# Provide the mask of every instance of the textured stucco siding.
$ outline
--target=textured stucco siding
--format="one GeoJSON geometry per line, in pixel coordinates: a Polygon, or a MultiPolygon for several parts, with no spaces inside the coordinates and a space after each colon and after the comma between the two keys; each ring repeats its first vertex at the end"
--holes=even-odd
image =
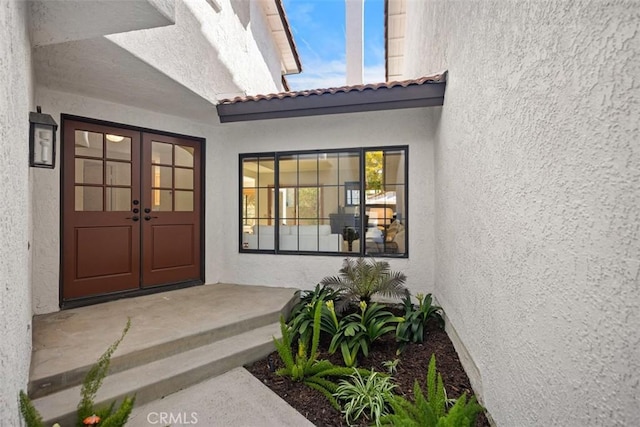
{"type": "Polygon", "coordinates": [[[32,97],[32,89],[30,45],[26,29],[26,3],[21,1],[5,1],[0,4],[0,314],[3,318],[0,322],[0,425],[20,426],[17,398],[20,389],[26,389],[29,371],[31,344],[31,315],[29,273],[29,255],[28,244],[30,232],[29,221],[28,121],[32,97]]]}
{"type": "MultiPolygon", "coordinates": [[[[238,205],[239,195],[238,154],[249,152],[341,148],[388,145],[409,145],[409,228],[409,259],[391,259],[392,269],[402,269],[408,276],[408,286],[415,292],[432,292],[434,279],[434,206],[432,126],[422,120],[425,109],[326,116],[208,126],[201,123],[95,99],[38,87],[36,91],[36,103],[57,119],[64,113],[206,138],[206,159],[205,274],[206,284],[219,282],[302,288],[313,288],[324,276],[336,274],[342,263],[342,257],[240,254],[238,241],[239,219],[238,205]]],[[[53,170],[34,170],[33,215],[33,255],[34,259],[33,282],[33,304],[35,313],[58,311],[60,215],[60,167],[53,170]]]]}
{"type": "Polygon", "coordinates": [[[333,149],[374,146],[409,145],[408,259],[387,259],[394,270],[402,270],[408,276],[407,285],[413,292],[432,292],[434,276],[434,206],[432,125],[424,120],[425,109],[404,110],[334,115],[250,122],[232,123],[221,126],[224,149],[220,154],[224,158],[219,185],[225,188],[224,198],[226,209],[224,217],[217,222],[222,238],[217,244],[225,248],[220,264],[224,265],[221,275],[222,282],[312,289],[324,276],[337,274],[345,257],[278,255],[239,253],[238,233],[239,227],[239,215],[237,205],[239,198],[239,153],[246,153],[317,149],[333,149]]]}
{"type": "Polygon", "coordinates": [[[282,88],[279,70],[279,54],[270,35],[266,18],[259,3],[255,1],[219,0],[221,8],[218,13],[206,0],[186,0],[176,2],[175,25],[106,36],[112,41],[214,104],[218,99],[248,94],[279,92],[282,88]],[[262,39],[260,43],[256,42],[256,36],[262,39]]]}
{"type": "Polygon", "coordinates": [[[640,117],[640,4],[636,1],[407,1],[406,78],[449,69],[445,103],[440,114],[427,114],[438,120],[435,147],[436,251],[436,292],[452,323],[478,369],[486,406],[499,426],[561,425],[565,426],[636,425],[640,416],[640,117]]]}

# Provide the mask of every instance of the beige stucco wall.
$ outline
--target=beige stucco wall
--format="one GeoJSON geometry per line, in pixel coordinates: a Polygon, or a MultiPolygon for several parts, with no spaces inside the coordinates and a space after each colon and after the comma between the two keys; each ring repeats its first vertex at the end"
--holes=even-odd
{"type": "Polygon", "coordinates": [[[414,292],[433,292],[434,268],[434,214],[433,155],[432,126],[424,120],[426,109],[409,109],[392,111],[346,114],[225,124],[221,126],[222,138],[225,142],[223,168],[220,172],[221,184],[225,189],[225,201],[230,200],[232,204],[226,204],[224,217],[215,225],[222,228],[220,232],[221,240],[215,244],[225,247],[222,261],[224,268],[220,278],[223,282],[303,288],[312,288],[325,276],[337,274],[344,257],[249,254],[239,254],[238,245],[239,215],[238,211],[239,185],[238,154],[243,153],[314,149],[323,149],[394,145],[409,145],[409,222],[409,259],[389,259],[392,269],[403,270],[408,277],[407,285],[414,292]]]}
{"type": "Polygon", "coordinates": [[[499,426],[561,425],[566,426],[635,425],[640,415],[640,253],[640,111],[638,102],[640,71],[640,4],[636,1],[520,1],[407,1],[406,77],[413,77],[449,69],[445,103],[438,122],[435,147],[436,249],[436,293],[478,369],[486,405],[499,426]]]}
{"type": "Polygon", "coordinates": [[[25,1],[4,1],[0,6],[0,205],[0,314],[2,318],[0,324],[0,425],[19,426],[18,391],[27,387],[31,346],[31,313],[29,275],[29,183],[28,150],[29,111],[32,107],[32,88],[30,44],[26,30],[25,1]]]}

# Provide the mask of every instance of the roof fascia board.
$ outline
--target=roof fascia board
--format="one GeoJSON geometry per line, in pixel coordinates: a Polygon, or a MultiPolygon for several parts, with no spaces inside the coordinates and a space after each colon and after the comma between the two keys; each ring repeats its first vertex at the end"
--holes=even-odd
{"type": "Polygon", "coordinates": [[[272,99],[230,104],[219,104],[217,108],[221,123],[238,121],[261,120],[266,119],[330,114],[410,108],[443,105],[446,82],[425,84],[417,86],[397,87],[391,89],[365,90],[361,92],[354,91],[331,94],[300,96],[290,98],[272,99]]]}

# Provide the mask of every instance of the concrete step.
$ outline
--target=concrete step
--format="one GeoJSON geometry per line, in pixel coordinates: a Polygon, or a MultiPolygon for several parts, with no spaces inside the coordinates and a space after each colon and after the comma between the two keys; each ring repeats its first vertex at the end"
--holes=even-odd
{"type": "MultiPolygon", "coordinates": [[[[120,401],[126,395],[136,395],[136,406],[145,404],[236,368],[258,360],[274,350],[272,336],[280,337],[280,327],[278,322],[267,325],[187,350],[148,363],[140,364],[106,377],[95,402],[98,406],[106,404],[114,400],[120,401]]],[[[73,425],[75,421],[75,411],[80,398],[81,385],[77,385],[34,400],[34,404],[43,417],[46,426],[56,422],[62,425],[73,425]]]]}
{"type": "MultiPolygon", "coordinates": [[[[229,316],[213,324],[196,325],[177,331],[173,330],[158,334],[158,338],[146,343],[140,333],[145,331],[144,326],[140,327],[142,321],[132,322],[132,328],[112,358],[110,366],[110,374],[115,374],[193,349],[238,335],[264,325],[277,322],[282,314],[288,314],[297,298],[290,297],[288,303],[267,311],[255,309],[256,313],[244,314],[245,318],[240,318],[242,313],[235,316],[229,316]]],[[[65,353],[57,356],[62,363],[53,365],[48,369],[32,370],[28,390],[29,396],[33,399],[40,398],[81,384],[90,368],[96,361],[98,357],[80,357],[81,348],[77,352],[67,349],[65,353]],[[76,363],[68,363],[73,357],[78,359],[76,363]]],[[[160,319],[152,326],[157,330],[171,327],[172,322],[165,319],[166,325],[160,319]]],[[[109,344],[103,344],[101,352],[107,349],[109,344]]],[[[192,321],[196,324],[202,319],[196,318],[192,321]]]]}

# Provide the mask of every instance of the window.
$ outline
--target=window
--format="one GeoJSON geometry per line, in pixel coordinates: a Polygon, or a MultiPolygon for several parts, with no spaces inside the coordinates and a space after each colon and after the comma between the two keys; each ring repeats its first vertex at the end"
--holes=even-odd
{"type": "Polygon", "coordinates": [[[384,147],[321,151],[245,154],[240,156],[241,182],[240,218],[240,252],[302,253],[402,256],[407,256],[407,147],[384,147]]]}

